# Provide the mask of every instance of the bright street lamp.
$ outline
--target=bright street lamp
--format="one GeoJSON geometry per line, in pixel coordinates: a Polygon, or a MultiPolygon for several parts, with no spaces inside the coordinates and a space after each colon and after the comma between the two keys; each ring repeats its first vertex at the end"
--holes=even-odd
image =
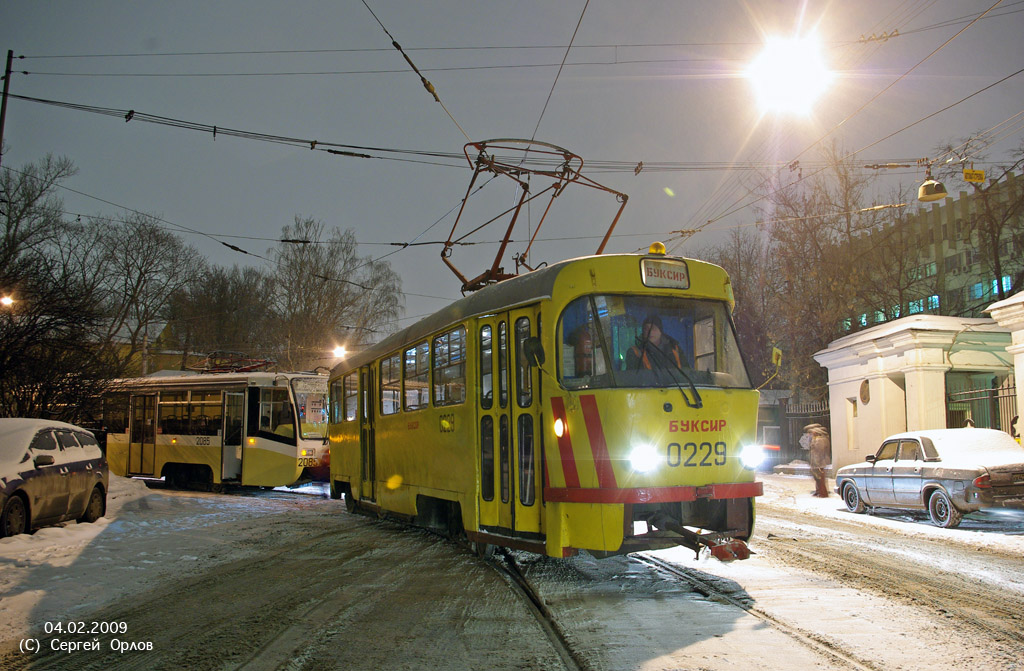
{"type": "Polygon", "coordinates": [[[345,357],[347,353],[346,347],[342,346],[336,346],[333,351],[334,357],[340,359],[345,357]]]}
{"type": "Polygon", "coordinates": [[[769,37],[762,52],[747,68],[746,75],[751,81],[761,108],[765,111],[804,115],[809,114],[815,102],[831,83],[835,75],[826,67],[817,38],[812,35],[801,38],[782,39],[769,37]]]}
{"type": "Polygon", "coordinates": [[[6,295],[0,298],[0,303],[5,307],[12,307],[15,301],[10,295],[6,295]]]}

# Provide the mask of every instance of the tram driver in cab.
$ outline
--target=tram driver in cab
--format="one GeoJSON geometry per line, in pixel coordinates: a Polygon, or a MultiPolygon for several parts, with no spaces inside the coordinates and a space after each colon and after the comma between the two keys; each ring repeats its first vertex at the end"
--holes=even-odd
{"type": "Polygon", "coordinates": [[[642,323],[641,334],[637,339],[637,343],[626,352],[626,364],[628,370],[648,370],[661,369],[678,370],[682,369],[684,360],[678,342],[664,332],[661,318],[655,314],[649,314],[642,323]]]}

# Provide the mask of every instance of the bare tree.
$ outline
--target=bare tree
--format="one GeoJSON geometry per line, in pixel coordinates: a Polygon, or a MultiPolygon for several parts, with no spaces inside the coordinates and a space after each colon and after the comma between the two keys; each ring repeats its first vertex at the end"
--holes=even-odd
{"type": "Polygon", "coordinates": [[[955,146],[949,143],[938,148],[940,155],[955,156],[960,160],[942,164],[937,171],[940,178],[949,183],[971,187],[972,215],[965,219],[963,235],[974,243],[982,263],[994,279],[995,297],[999,300],[1024,289],[1024,263],[1020,263],[1020,249],[1024,247],[1024,188],[1015,174],[1024,166],[1024,142],[1013,154],[1009,163],[996,168],[986,183],[965,182],[962,169],[972,160],[984,160],[983,148],[989,145],[991,131],[983,131],[961,140],[955,146]],[[1015,255],[1006,251],[1015,246],[1018,250],[1015,255]],[[1004,285],[1003,277],[1010,277],[1009,286],[1004,285]]]}
{"type": "Polygon", "coordinates": [[[0,309],[0,416],[44,416],[83,422],[87,409],[116,369],[98,338],[103,322],[103,308],[94,285],[68,252],[79,228],[62,220],[62,204],[54,189],[75,171],[69,160],[48,158],[17,171],[6,171],[3,177],[4,201],[0,207],[4,230],[0,259],[0,293],[13,298],[13,303],[0,309]]]}
{"type": "Polygon", "coordinates": [[[324,361],[333,347],[340,344],[358,345],[368,342],[373,334],[391,331],[402,308],[400,278],[387,263],[359,256],[354,232],[335,228],[328,231],[322,222],[313,219],[296,217],[294,224],[283,228],[282,239],[306,241],[301,243],[284,243],[269,252],[276,265],[273,274],[274,285],[270,303],[282,346],[282,362],[294,369],[315,367],[324,361]]]}
{"type": "Polygon", "coordinates": [[[777,331],[778,314],[773,303],[773,297],[776,291],[774,280],[776,276],[775,260],[770,250],[768,238],[756,229],[749,228],[742,230],[734,230],[724,244],[699,251],[697,256],[722,266],[729,274],[735,300],[733,315],[740,347],[743,352],[755,385],[758,386],[774,374],[775,366],[772,362],[771,350],[777,343],[773,342],[770,333],[777,331]]]}
{"type": "MultiPolygon", "coordinates": [[[[784,382],[803,396],[823,398],[827,389],[824,372],[811,356],[845,333],[843,324],[853,315],[864,311],[866,305],[884,304],[886,299],[871,294],[871,287],[884,285],[876,278],[877,258],[867,253],[866,239],[884,228],[884,218],[889,210],[874,209],[875,203],[867,200],[872,177],[864,175],[836,144],[823,150],[827,168],[803,179],[791,180],[788,176],[766,181],[768,247],[764,254],[772,260],[773,275],[767,285],[766,313],[777,317],[767,325],[770,342],[781,343],[787,362],[782,375],[784,382]]],[[[901,266],[911,262],[901,256],[901,266]]],[[[903,255],[904,251],[892,250],[893,255],[903,255]]]]}
{"type": "Polygon", "coordinates": [[[108,324],[104,340],[122,343],[120,358],[127,363],[140,356],[141,373],[147,374],[147,350],[149,343],[158,336],[167,320],[170,297],[203,271],[205,263],[194,248],[185,244],[179,237],[161,228],[156,217],[135,213],[123,222],[109,223],[103,242],[103,263],[108,324]]]}
{"type": "Polygon", "coordinates": [[[3,238],[0,242],[0,267],[7,267],[22,255],[32,252],[39,252],[52,240],[63,223],[63,202],[55,195],[56,186],[78,172],[68,158],[47,155],[43,160],[17,170],[5,169],[0,174],[0,193],[2,197],[2,206],[3,238]]]}
{"type": "Polygon", "coordinates": [[[877,206],[882,209],[869,210],[869,227],[865,234],[850,241],[848,246],[846,263],[864,270],[856,273],[854,290],[858,307],[857,313],[870,315],[874,322],[876,314],[886,321],[928,309],[927,297],[939,293],[936,262],[927,262],[920,231],[913,225],[916,218],[901,205],[912,200],[915,186],[910,189],[897,188],[890,192],[887,205],[877,206]]]}
{"type": "Polygon", "coordinates": [[[182,368],[188,367],[187,353],[208,354],[215,351],[239,352],[253,358],[273,358],[279,353],[268,323],[270,315],[267,304],[272,292],[273,283],[269,273],[259,268],[234,266],[230,269],[214,266],[190,279],[187,284],[172,295],[169,308],[169,334],[183,354],[182,368]]]}

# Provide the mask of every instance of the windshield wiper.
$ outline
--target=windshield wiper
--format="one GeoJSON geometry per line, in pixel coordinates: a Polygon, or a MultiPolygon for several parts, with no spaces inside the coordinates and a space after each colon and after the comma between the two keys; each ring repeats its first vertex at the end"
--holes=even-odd
{"type": "Polygon", "coordinates": [[[670,364],[671,368],[665,366],[661,366],[655,370],[675,370],[685,379],[688,384],[694,400],[692,402],[687,396],[682,386],[674,376],[669,375],[670,379],[680,391],[687,406],[694,409],[699,409],[703,407],[703,403],[702,398],[699,393],[693,380],[687,372],[663,351],[656,347],[649,346],[649,342],[642,342],[642,351],[648,354],[650,358],[656,359],[660,362],[670,364]]]}

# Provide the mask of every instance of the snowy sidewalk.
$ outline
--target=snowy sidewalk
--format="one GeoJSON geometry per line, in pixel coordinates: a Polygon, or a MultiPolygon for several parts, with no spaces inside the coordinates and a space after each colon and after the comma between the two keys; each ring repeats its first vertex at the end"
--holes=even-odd
{"type": "Polygon", "coordinates": [[[830,494],[828,498],[813,497],[814,481],[809,475],[786,475],[775,473],[758,473],[756,479],[764,483],[764,495],[756,500],[766,508],[785,508],[821,517],[880,526],[906,534],[938,538],[979,547],[989,547],[1024,555],[1024,511],[1000,509],[987,510],[966,515],[957,529],[942,529],[931,524],[926,511],[906,511],[882,509],[864,514],[856,514],[848,511],[840,497],[834,493],[835,480],[827,479],[830,494]]]}

